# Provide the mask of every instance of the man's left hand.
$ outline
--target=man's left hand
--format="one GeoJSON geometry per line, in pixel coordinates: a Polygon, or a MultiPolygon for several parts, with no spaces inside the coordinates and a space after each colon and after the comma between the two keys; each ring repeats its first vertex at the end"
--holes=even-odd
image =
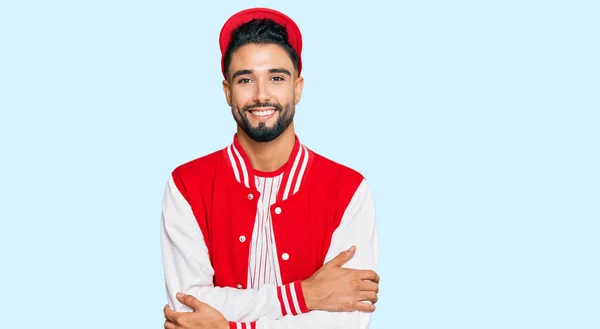
{"type": "Polygon", "coordinates": [[[184,304],[192,308],[194,312],[177,312],[168,307],[168,304],[164,309],[164,313],[166,320],[164,326],[165,329],[229,329],[229,323],[221,313],[210,305],[201,302],[193,296],[179,293],[177,295],[177,299],[184,304]]]}

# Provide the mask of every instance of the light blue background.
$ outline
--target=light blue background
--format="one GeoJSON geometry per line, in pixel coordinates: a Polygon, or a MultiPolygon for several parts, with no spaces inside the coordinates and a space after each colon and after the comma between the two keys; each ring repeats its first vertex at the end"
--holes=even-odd
{"type": "Polygon", "coordinates": [[[600,159],[600,93],[599,6],[597,1],[409,1],[314,2],[286,1],[220,1],[211,9],[197,1],[3,1],[0,5],[0,57],[1,229],[0,328],[162,328],[165,297],[159,240],[159,225],[162,195],[170,171],[179,164],[228,145],[236,128],[222,93],[217,36],[222,24],[235,11],[254,6],[270,6],[292,15],[303,31],[305,92],[297,111],[297,131],[302,141],[318,152],[361,171],[369,179],[377,206],[381,243],[381,293],[372,328],[600,328],[600,159]]]}

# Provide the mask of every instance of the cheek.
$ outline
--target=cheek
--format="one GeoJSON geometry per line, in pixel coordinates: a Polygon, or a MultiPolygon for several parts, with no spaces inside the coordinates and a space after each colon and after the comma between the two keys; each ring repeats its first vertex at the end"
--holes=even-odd
{"type": "Polygon", "coordinates": [[[294,102],[295,100],[295,88],[287,86],[284,87],[282,86],[278,88],[274,88],[273,92],[271,93],[272,97],[272,100],[277,102],[282,105],[294,102]]]}
{"type": "Polygon", "coordinates": [[[236,107],[241,108],[248,104],[252,103],[252,93],[247,90],[239,89],[234,89],[231,93],[231,97],[230,95],[232,105],[236,107]]]}
{"type": "MultiPolygon", "coordinates": [[[[283,105],[295,103],[296,88],[292,85],[273,85],[268,87],[267,92],[271,102],[283,105]]],[[[254,90],[249,87],[234,87],[231,91],[230,97],[232,105],[240,109],[247,105],[254,104],[254,90]]]]}

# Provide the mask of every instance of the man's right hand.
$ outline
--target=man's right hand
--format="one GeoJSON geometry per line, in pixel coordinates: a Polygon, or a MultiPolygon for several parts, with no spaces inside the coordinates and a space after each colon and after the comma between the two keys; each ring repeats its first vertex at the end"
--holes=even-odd
{"type": "Polygon", "coordinates": [[[307,307],[311,310],[320,310],[332,312],[350,312],[354,311],[373,312],[378,298],[379,277],[376,272],[369,270],[365,270],[342,268],[343,265],[351,259],[355,251],[354,245],[349,250],[341,252],[333,259],[325,264],[309,278],[301,282],[307,307]]]}

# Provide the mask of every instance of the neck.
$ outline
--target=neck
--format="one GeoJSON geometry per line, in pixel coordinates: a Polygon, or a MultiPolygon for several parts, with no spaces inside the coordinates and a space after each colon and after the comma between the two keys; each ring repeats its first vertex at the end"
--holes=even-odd
{"type": "Polygon", "coordinates": [[[293,123],[291,123],[289,127],[279,136],[274,141],[259,143],[251,139],[238,127],[237,132],[239,142],[246,153],[251,163],[253,169],[266,172],[271,172],[277,170],[287,162],[293,149],[295,142],[295,135],[293,127],[293,123]]]}

